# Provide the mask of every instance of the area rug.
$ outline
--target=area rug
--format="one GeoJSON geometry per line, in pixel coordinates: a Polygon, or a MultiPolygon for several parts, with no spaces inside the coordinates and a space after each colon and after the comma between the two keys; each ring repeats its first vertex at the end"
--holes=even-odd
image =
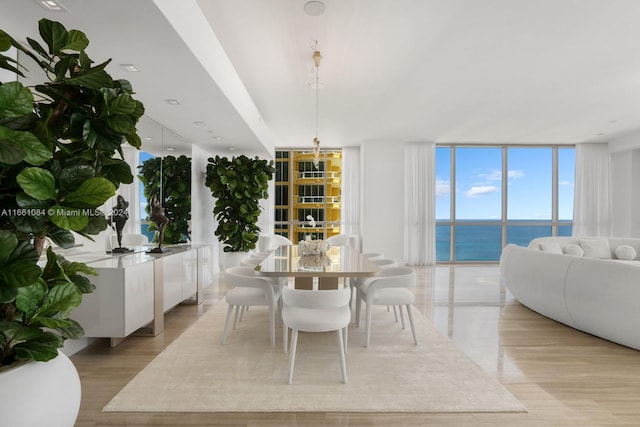
{"type": "Polygon", "coordinates": [[[276,349],[270,348],[267,310],[252,306],[235,330],[230,330],[226,344],[220,344],[227,305],[222,303],[213,307],[151,362],[111,400],[102,411],[109,412],[444,412],[526,412],[526,408],[507,390],[467,357],[435,329],[418,311],[414,309],[419,345],[414,345],[409,326],[404,331],[383,306],[374,310],[370,348],[364,348],[364,321],[360,328],[350,327],[347,360],[348,384],[341,383],[336,333],[300,333],[293,382],[287,385],[288,355],[283,353],[280,329],[276,349]]]}

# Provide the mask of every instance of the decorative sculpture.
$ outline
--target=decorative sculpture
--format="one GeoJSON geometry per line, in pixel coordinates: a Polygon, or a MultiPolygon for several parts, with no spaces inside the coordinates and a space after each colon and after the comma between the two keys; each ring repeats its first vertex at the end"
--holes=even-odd
{"type": "Polygon", "coordinates": [[[147,252],[151,253],[160,253],[164,252],[162,245],[164,238],[165,228],[169,221],[169,218],[165,216],[165,212],[158,198],[157,194],[151,195],[151,206],[150,213],[149,217],[151,221],[155,222],[157,227],[158,233],[158,247],[147,252]]]}
{"type": "Polygon", "coordinates": [[[108,218],[108,223],[113,229],[114,227],[117,234],[118,247],[111,250],[112,253],[126,253],[131,252],[134,250],[122,246],[122,232],[125,224],[129,218],[128,209],[129,204],[122,195],[118,195],[116,206],[112,208],[111,214],[108,218]]]}

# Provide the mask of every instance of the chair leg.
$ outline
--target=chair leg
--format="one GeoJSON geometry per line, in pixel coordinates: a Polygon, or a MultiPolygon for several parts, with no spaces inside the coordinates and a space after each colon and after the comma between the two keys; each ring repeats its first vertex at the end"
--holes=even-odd
{"type": "Polygon", "coordinates": [[[372,315],[371,304],[367,302],[366,306],[366,310],[365,331],[365,347],[368,348],[369,346],[370,340],[371,324],[372,318],[371,320],[372,315]]]}
{"type": "Polygon", "coordinates": [[[356,287],[356,303],[355,326],[358,327],[360,326],[360,322],[361,304],[361,297],[360,292],[356,287]]]}
{"type": "Polygon", "coordinates": [[[240,312],[238,320],[238,322],[241,322],[243,320],[243,316],[245,311],[249,309],[248,308],[247,306],[241,306],[240,308],[240,312]]]}
{"type": "Polygon", "coordinates": [[[233,306],[229,304],[226,316],[225,322],[221,344],[223,345],[225,344],[228,331],[228,328],[230,320],[231,315],[233,310],[233,306]]]}
{"type": "Polygon", "coordinates": [[[269,308],[269,323],[270,337],[271,347],[275,349],[275,309],[272,303],[269,308]]]}
{"type": "Polygon", "coordinates": [[[241,306],[235,306],[235,315],[233,327],[234,331],[236,329],[240,314],[241,306]]]}
{"type": "Polygon", "coordinates": [[[337,330],[338,344],[339,350],[340,362],[342,381],[345,385],[347,382],[346,366],[345,355],[345,348],[343,340],[343,330],[337,330]]]}
{"type": "Polygon", "coordinates": [[[286,354],[288,351],[288,327],[283,321],[282,325],[283,335],[283,352],[286,354]]]}
{"type": "Polygon", "coordinates": [[[401,321],[401,328],[404,329],[405,329],[405,325],[403,312],[402,307],[401,305],[398,305],[399,316],[401,321]]]}
{"type": "Polygon", "coordinates": [[[298,329],[292,329],[291,343],[291,347],[289,357],[289,365],[288,380],[288,384],[292,384],[293,371],[295,362],[295,358],[297,346],[298,334],[298,329]]]}
{"type": "Polygon", "coordinates": [[[395,322],[398,322],[398,315],[397,308],[394,304],[394,306],[392,306],[395,320],[395,322]]]}
{"type": "Polygon", "coordinates": [[[344,353],[346,354],[348,351],[348,326],[344,328],[344,334],[343,332],[344,338],[343,336],[344,342],[344,353]]]}
{"type": "Polygon", "coordinates": [[[415,346],[416,345],[418,345],[417,335],[416,334],[413,317],[411,308],[411,304],[406,306],[407,310],[407,313],[409,320],[413,337],[415,346]]]}

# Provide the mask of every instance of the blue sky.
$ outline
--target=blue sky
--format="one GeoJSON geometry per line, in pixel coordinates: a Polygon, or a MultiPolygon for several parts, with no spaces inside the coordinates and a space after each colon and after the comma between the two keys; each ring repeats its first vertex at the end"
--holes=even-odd
{"type": "MultiPolygon", "coordinates": [[[[455,195],[457,219],[501,219],[502,174],[502,149],[498,147],[457,147],[456,152],[456,188],[455,195]]],[[[551,219],[552,185],[552,148],[518,147],[508,149],[508,203],[507,207],[508,219],[551,219]]],[[[574,150],[561,148],[559,152],[559,219],[571,219],[573,214],[574,150]]],[[[449,148],[439,147],[436,156],[437,195],[436,202],[436,219],[449,219],[450,196],[454,193],[451,188],[449,148]]]]}

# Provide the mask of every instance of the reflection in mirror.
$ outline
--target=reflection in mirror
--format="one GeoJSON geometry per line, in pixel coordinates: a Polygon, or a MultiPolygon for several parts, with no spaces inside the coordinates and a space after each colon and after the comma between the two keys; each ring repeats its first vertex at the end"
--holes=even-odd
{"type": "Polygon", "coordinates": [[[157,224],[149,219],[150,209],[149,201],[154,194],[161,202],[169,221],[164,231],[164,244],[184,243],[190,240],[191,198],[191,146],[190,142],[145,116],[138,127],[143,142],[137,169],[139,181],[139,201],[141,217],[139,231],[147,236],[151,242],[158,242],[157,224]]]}

